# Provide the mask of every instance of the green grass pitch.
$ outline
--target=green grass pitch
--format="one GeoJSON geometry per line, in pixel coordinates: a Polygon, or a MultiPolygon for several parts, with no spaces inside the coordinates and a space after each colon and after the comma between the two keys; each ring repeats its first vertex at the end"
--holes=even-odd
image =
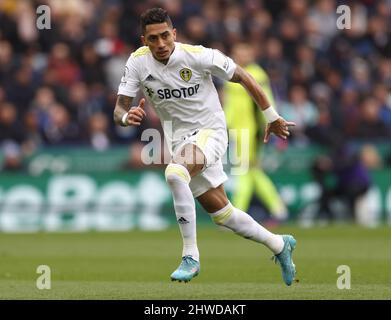
{"type": "Polygon", "coordinates": [[[198,228],[198,239],[201,256],[201,274],[189,283],[171,282],[169,276],[180,262],[181,244],[179,230],[175,228],[159,232],[146,232],[136,231],[116,233],[50,233],[28,234],[0,234],[0,299],[157,299],[161,300],[176,299],[334,299],[391,299],[391,228],[366,229],[352,226],[340,226],[306,229],[291,226],[273,230],[279,233],[293,233],[298,242],[294,255],[299,282],[288,287],[283,284],[279,267],[270,260],[272,254],[262,245],[241,238],[231,233],[207,226],[198,228]],[[48,265],[51,270],[51,290],[37,290],[36,280],[40,276],[36,272],[38,265],[48,265]],[[348,265],[351,271],[351,289],[341,290],[337,288],[337,269],[338,265],[348,265]]]}

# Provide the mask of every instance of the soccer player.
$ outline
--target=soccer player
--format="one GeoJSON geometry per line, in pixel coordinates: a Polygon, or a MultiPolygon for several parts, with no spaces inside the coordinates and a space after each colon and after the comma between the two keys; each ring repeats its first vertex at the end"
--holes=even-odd
{"type": "Polygon", "coordinates": [[[212,81],[212,74],[222,79],[239,83],[244,86],[257,104],[262,110],[268,122],[265,132],[265,143],[272,133],[285,140],[289,134],[289,127],[295,124],[286,121],[278,115],[255,80],[231,59],[217,50],[176,42],[176,31],[166,11],[160,8],[152,8],[141,14],[142,41],[145,45],[132,53],[126,64],[125,71],[120,83],[114,114],[114,122],[123,126],[133,125],[139,126],[146,115],[144,108],[145,99],[141,99],[138,106],[131,107],[133,99],[140,87],[156,112],[161,121],[166,140],[173,158],[165,169],[165,177],[173,196],[175,212],[183,240],[182,260],[179,266],[171,275],[171,280],[189,281],[200,273],[200,259],[196,236],[196,215],[194,198],[196,198],[209,214],[215,223],[226,227],[243,237],[264,244],[274,253],[275,260],[281,267],[283,279],[287,285],[291,285],[295,276],[295,266],[292,260],[292,252],[296,245],[296,241],[293,236],[273,234],[261,226],[248,214],[234,207],[227,198],[223,184],[228,179],[223,170],[221,158],[225,153],[228,141],[225,117],[212,81]]]}
{"type": "MultiPolygon", "coordinates": [[[[260,201],[266,208],[278,221],[284,221],[287,217],[287,210],[274,185],[270,179],[259,166],[259,159],[258,152],[262,147],[259,137],[260,131],[264,129],[265,119],[260,109],[249,95],[243,86],[233,82],[225,82],[224,89],[224,110],[228,128],[236,130],[238,133],[234,141],[236,148],[235,153],[243,163],[249,163],[249,170],[238,176],[233,196],[232,202],[235,207],[245,212],[249,209],[251,198],[254,193],[260,201]],[[244,138],[240,133],[242,130],[246,130],[248,134],[248,148],[242,149],[245,143],[244,138]]],[[[255,53],[253,47],[248,43],[242,43],[234,44],[232,51],[232,56],[237,64],[241,66],[244,70],[251,74],[256,81],[260,84],[269,101],[273,104],[274,100],[268,77],[266,73],[255,61],[255,53]]]]}

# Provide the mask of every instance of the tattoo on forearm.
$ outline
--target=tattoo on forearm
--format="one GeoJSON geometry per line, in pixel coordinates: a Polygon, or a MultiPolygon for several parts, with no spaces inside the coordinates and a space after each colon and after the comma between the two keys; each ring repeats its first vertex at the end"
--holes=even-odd
{"type": "Polygon", "coordinates": [[[127,96],[121,95],[118,96],[117,105],[121,107],[126,111],[128,111],[133,98],[127,96]]]}
{"type": "Polygon", "coordinates": [[[116,105],[114,111],[114,120],[116,123],[120,123],[123,115],[124,113],[129,111],[133,98],[131,97],[126,96],[122,95],[118,95],[116,105]]]}

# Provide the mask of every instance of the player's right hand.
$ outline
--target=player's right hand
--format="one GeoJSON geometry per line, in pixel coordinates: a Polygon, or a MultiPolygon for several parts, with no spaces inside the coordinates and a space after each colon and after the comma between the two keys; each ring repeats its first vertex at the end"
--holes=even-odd
{"type": "Polygon", "coordinates": [[[144,110],[145,100],[143,97],[140,101],[138,106],[136,107],[132,107],[128,112],[127,121],[127,125],[133,125],[138,126],[140,125],[143,118],[146,114],[144,110]]]}

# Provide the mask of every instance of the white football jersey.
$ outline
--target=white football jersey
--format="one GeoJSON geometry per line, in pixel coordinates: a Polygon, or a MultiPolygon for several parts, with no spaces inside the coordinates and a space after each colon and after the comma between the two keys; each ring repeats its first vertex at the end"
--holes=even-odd
{"type": "Polygon", "coordinates": [[[118,94],[134,97],[140,88],[145,96],[152,105],[160,119],[168,146],[171,150],[187,136],[197,129],[226,129],[225,117],[212,79],[212,75],[216,76],[223,80],[230,80],[234,73],[236,66],[232,59],[224,55],[219,50],[175,42],[175,48],[166,65],[156,60],[152,55],[148,47],[142,47],[132,53],[126,64],[124,75],[119,86],[118,94]]]}

